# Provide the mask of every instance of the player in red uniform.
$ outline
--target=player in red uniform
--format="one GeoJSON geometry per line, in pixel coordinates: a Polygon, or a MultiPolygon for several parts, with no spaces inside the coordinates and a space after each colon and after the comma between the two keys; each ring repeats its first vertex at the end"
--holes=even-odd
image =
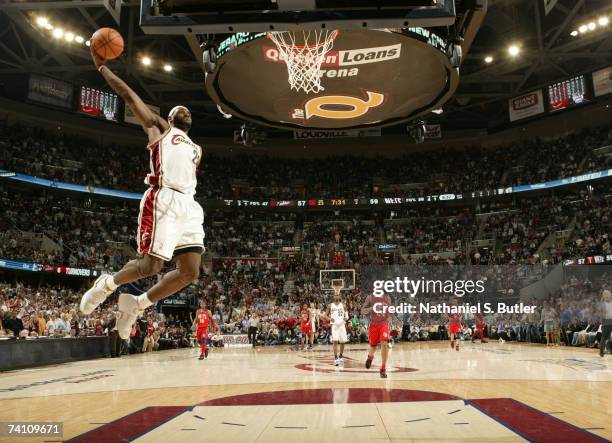
{"type": "Polygon", "coordinates": [[[197,323],[197,340],[201,347],[201,352],[199,360],[202,360],[208,356],[207,340],[208,336],[208,331],[209,323],[220,335],[220,331],[212,315],[211,311],[206,308],[206,303],[203,299],[200,303],[200,309],[197,310],[192,329],[197,323]]]}
{"type": "Polygon", "coordinates": [[[301,349],[305,349],[304,348],[305,343],[312,331],[311,322],[311,316],[310,311],[308,307],[308,304],[304,303],[300,316],[301,326],[300,333],[301,331],[301,349]]]}
{"type": "Polygon", "coordinates": [[[370,315],[369,336],[369,342],[370,346],[365,364],[368,370],[371,366],[375,351],[379,343],[381,343],[381,351],[382,363],[380,369],[380,378],[387,378],[386,367],[389,349],[388,347],[389,333],[389,313],[387,308],[391,305],[391,298],[386,294],[382,296],[369,295],[366,299],[362,308],[362,315],[370,315]]]}
{"type": "Polygon", "coordinates": [[[451,349],[459,350],[459,344],[456,340],[458,335],[461,331],[461,314],[449,314],[449,330],[451,349]]]}
{"type": "Polygon", "coordinates": [[[472,338],[472,343],[474,342],[477,336],[480,338],[482,344],[487,342],[484,338],[484,327],[485,329],[484,316],[480,313],[476,313],[474,319],[476,325],[476,329],[473,333],[472,338]]]}

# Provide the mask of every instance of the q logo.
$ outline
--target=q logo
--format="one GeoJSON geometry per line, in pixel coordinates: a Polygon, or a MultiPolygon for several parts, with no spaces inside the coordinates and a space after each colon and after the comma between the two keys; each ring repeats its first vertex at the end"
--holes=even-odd
{"type": "Polygon", "coordinates": [[[369,91],[365,91],[367,95],[367,100],[358,97],[338,95],[330,95],[312,98],[305,103],[303,110],[299,109],[294,110],[292,117],[296,118],[309,120],[313,117],[317,117],[329,119],[341,119],[341,120],[358,118],[364,115],[371,109],[379,106],[383,104],[385,100],[385,95],[375,92],[369,91]],[[342,106],[347,109],[336,109],[342,106]],[[335,109],[329,109],[330,107],[335,109]]]}

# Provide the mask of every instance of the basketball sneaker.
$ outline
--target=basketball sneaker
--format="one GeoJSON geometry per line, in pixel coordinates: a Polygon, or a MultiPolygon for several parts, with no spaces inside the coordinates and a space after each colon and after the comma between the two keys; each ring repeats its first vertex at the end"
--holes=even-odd
{"type": "Polygon", "coordinates": [[[99,277],[88,291],[86,291],[81,300],[80,305],[80,310],[83,314],[88,315],[92,313],[99,305],[105,301],[107,297],[113,293],[117,286],[113,281],[113,276],[109,274],[104,274],[99,277]]]}
{"type": "Polygon", "coordinates": [[[372,358],[368,357],[366,360],[365,365],[366,369],[370,369],[370,368],[372,364],[373,356],[372,358]]]}
{"type": "Polygon", "coordinates": [[[336,358],[334,362],[335,366],[339,366],[340,364],[340,359],[338,358],[336,358]]]}
{"type": "Polygon", "coordinates": [[[207,358],[209,353],[209,349],[208,348],[205,350],[204,357],[207,358]]]}
{"type": "Polygon", "coordinates": [[[144,311],[139,309],[137,300],[133,295],[126,293],[119,294],[118,304],[117,329],[120,337],[125,340],[125,339],[129,338],[132,327],[136,319],[144,311]]]}
{"type": "Polygon", "coordinates": [[[383,378],[387,378],[386,368],[385,370],[385,368],[381,368],[380,371],[380,377],[383,378]]]}
{"type": "Polygon", "coordinates": [[[343,357],[339,357],[339,362],[340,366],[344,367],[344,361],[343,357]]]}
{"type": "Polygon", "coordinates": [[[203,360],[205,358],[204,354],[200,354],[199,359],[199,360],[203,360]]]}

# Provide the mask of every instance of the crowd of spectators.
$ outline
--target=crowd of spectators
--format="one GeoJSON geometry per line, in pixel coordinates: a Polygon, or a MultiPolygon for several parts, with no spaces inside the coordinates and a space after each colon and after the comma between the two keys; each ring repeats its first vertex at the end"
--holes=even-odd
{"type": "MultiPolygon", "coordinates": [[[[584,130],[579,133],[551,140],[535,139],[493,149],[469,147],[463,149],[412,153],[391,160],[384,157],[369,158],[354,156],[330,157],[326,159],[287,159],[250,155],[231,157],[212,155],[205,156],[200,166],[198,195],[202,198],[267,198],[282,199],[299,197],[318,198],[354,198],[389,195],[396,196],[414,196],[431,193],[456,193],[491,190],[506,186],[529,184],[607,169],[612,165],[612,157],[596,155],[595,149],[612,144],[612,128],[606,126],[584,130]],[[374,186],[373,178],[388,184],[374,186]],[[419,184],[408,190],[403,190],[407,184],[419,184]]],[[[141,147],[109,146],[101,147],[91,140],[62,133],[50,134],[37,129],[19,125],[10,126],[2,125],[0,129],[0,168],[67,182],[139,192],[146,188],[143,182],[148,166],[147,151],[141,147]]]]}
{"type": "MultiPolygon", "coordinates": [[[[258,324],[254,342],[264,345],[297,343],[300,306],[306,301],[320,314],[318,342],[329,343],[329,323],[324,313],[331,296],[319,288],[320,269],[354,269],[358,274],[365,265],[387,263],[377,251],[379,243],[398,243],[401,253],[395,254],[395,264],[534,264],[542,253],[553,263],[572,257],[611,253],[612,207],[605,188],[571,194],[507,199],[484,208],[466,205],[443,208],[425,205],[386,214],[364,213],[357,215],[329,212],[323,215],[270,212],[266,214],[219,212],[206,220],[206,246],[213,257],[213,267],[194,287],[179,293],[188,307],[178,316],[149,309],[134,327],[126,352],[139,352],[196,345],[187,311],[199,297],[206,299],[223,334],[246,334],[253,324],[258,324]],[[572,231],[566,240],[540,252],[543,242],[557,231],[572,231]],[[473,250],[470,243],[478,239],[492,239],[494,247],[473,250]]],[[[496,150],[467,149],[434,154],[423,152],[393,160],[344,157],[329,161],[272,159],[253,156],[235,158],[205,157],[201,169],[201,198],[240,197],[368,197],[373,195],[372,178],[383,177],[389,184],[386,192],[406,193],[393,184],[424,183],[416,192],[462,192],[544,181],[610,167],[609,157],[597,158],[592,150],[612,142],[612,131],[606,127],[551,141],[535,140],[496,150]]],[[[133,253],[137,206],[75,197],[50,191],[26,190],[0,185],[0,258],[67,266],[117,270],[133,253]]],[[[63,181],[137,191],[144,189],[146,152],[134,157],[129,149],[105,147],[105,166],[99,162],[100,148],[90,141],[15,126],[0,128],[0,167],[63,181]]],[[[61,285],[51,286],[1,283],[0,288],[0,335],[28,338],[45,336],[66,337],[113,334],[116,308],[113,298],[85,319],[77,311],[81,290],[61,285]]],[[[564,285],[559,292],[538,303],[543,307],[533,316],[493,316],[486,318],[488,336],[495,339],[542,342],[544,321],[552,316],[555,322],[555,336],[570,345],[595,345],[601,318],[597,308],[600,292],[611,285],[605,277],[593,284],[576,277],[564,285]]],[[[444,317],[393,318],[393,334],[407,341],[447,337],[444,317]]],[[[342,294],[350,315],[348,330],[351,342],[365,341],[368,319],[360,310],[362,298],[358,290],[342,294]]],[[[465,318],[466,327],[473,326],[473,319],[465,318]]],[[[149,287],[154,280],[139,283],[149,287]]]]}

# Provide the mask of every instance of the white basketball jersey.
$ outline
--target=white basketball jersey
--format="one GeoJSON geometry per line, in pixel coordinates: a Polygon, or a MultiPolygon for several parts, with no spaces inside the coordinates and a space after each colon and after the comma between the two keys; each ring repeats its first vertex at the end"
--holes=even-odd
{"type": "Polygon", "coordinates": [[[149,145],[151,173],[147,177],[146,183],[157,186],[170,188],[188,195],[195,195],[197,186],[197,168],[202,156],[202,150],[200,146],[192,142],[185,132],[175,127],[171,127],[159,140],[149,145]]]}
{"type": "Polygon", "coordinates": [[[334,325],[338,325],[344,323],[348,318],[348,314],[345,310],[342,302],[337,304],[332,302],[331,307],[331,315],[334,321],[334,325]]]}

